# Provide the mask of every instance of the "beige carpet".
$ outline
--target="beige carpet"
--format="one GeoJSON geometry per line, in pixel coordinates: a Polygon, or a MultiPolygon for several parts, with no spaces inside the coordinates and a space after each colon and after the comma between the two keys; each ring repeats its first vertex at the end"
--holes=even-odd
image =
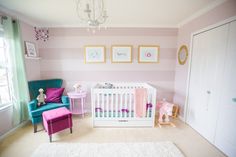
{"type": "Polygon", "coordinates": [[[85,143],[81,144],[79,143],[73,144],[69,143],[61,144],[54,143],[48,144],[43,144],[39,146],[33,154],[32,157],[184,157],[182,154],[175,145],[171,142],[144,142],[142,143],[85,143]]]}
{"type": "MultiPolygon", "coordinates": [[[[165,126],[161,128],[156,127],[154,128],[92,128],[91,121],[92,120],[90,116],[83,118],[77,116],[73,116],[73,132],[71,135],[69,129],[66,130],[53,135],[52,140],[54,141],[51,143],[130,143],[151,142],[172,141],[180,150],[184,156],[189,157],[224,157],[224,155],[216,148],[203,138],[194,130],[190,127],[179,120],[175,120],[173,121],[177,128],[174,128],[169,126],[165,126]]],[[[23,127],[19,129],[11,135],[6,138],[0,142],[0,157],[30,157],[35,150],[42,144],[49,143],[49,138],[47,134],[42,130],[36,133],[33,133],[33,127],[30,123],[23,127]]],[[[43,129],[40,125],[38,129],[43,129]]]]}

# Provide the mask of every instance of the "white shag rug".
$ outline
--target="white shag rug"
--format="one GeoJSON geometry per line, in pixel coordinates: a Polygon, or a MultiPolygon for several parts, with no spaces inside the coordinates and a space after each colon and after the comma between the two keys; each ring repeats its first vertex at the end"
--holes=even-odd
{"type": "Polygon", "coordinates": [[[53,143],[43,144],[38,147],[34,152],[31,157],[184,157],[183,155],[177,147],[171,142],[145,142],[143,143],[53,143]]]}

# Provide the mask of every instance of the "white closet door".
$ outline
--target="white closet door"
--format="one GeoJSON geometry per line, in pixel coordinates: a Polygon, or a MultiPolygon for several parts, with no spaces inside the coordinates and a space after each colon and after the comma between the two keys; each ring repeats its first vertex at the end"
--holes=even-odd
{"type": "Polygon", "coordinates": [[[225,65],[223,77],[223,84],[221,89],[221,93],[219,111],[217,126],[216,131],[215,145],[230,157],[236,157],[236,22],[231,22],[230,25],[229,33],[228,46],[225,63],[225,65]]]}
{"type": "Polygon", "coordinates": [[[193,45],[191,69],[190,81],[189,96],[189,101],[188,123],[196,130],[212,143],[214,143],[214,139],[215,131],[217,116],[217,112],[219,93],[219,87],[223,69],[224,58],[226,49],[227,36],[228,28],[228,24],[207,31],[194,36],[193,41],[193,45]]]}
{"type": "Polygon", "coordinates": [[[188,102],[189,103],[188,107],[188,112],[187,121],[195,130],[200,131],[203,125],[204,119],[205,118],[201,115],[207,115],[207,112],[205,104],[206,100],[206,96],[205,91],[203,94],[203,87],[204,89],[203,83],[205,79],[205,75],[203,75],[203,74],[206,69],[205,67],[206,63],[206,51],[204,48],[205,43],[207,39],[206,40],[205,34],[200,34],[202,35],[198,35],[194,36],[193,41],[192,57],[191,68],[189,93],[188,102]]]}

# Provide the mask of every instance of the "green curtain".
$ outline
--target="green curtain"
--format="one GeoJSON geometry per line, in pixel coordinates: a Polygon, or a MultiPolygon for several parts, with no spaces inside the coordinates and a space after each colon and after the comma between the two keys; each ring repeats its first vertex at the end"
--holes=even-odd
{"type": "Polygon", "coordinates": [[[4,36],[7,44],[9,57],[9,75],[10,83],[11,95],[13,106],[13,125],[15,126],[28,119],[27,104],[29,101],[29,95],[25,69],[23,47],[23,43],[21,39],[20,26],[19,22],[16,20],[12,20],[11,17],[8,17],[7,20],[3,20],[3,22],[4,36]]]}

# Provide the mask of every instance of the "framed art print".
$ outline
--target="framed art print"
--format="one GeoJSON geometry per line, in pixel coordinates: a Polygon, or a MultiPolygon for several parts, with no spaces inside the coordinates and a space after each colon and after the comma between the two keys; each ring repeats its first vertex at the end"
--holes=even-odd
{"type": "Polygon", "coordinates": [[[112,46],[111,49],[111,62],[114,63],[131,63],[132,61],[132,46],[128,45],[115,45],[117,46],[112,46]]]}
{"type": "Polygon", "coordinates": [[[25,47],[26,55],[29,57],[37,57],[37,52],[36,51],[35,44],[31,42],[25,41],[25,47]]]}
{"type": "Polygon", "coordinates": [[[104,63],[105,61],[105,46],[85,46],[85,63],[104,63]]]}
{"type": "Polygon", "coordinates": [[[141,63],[158,63],[159,61],[159,46],[150,45],[152,46],[146,45],[140,45],[138,49],[139,49],[138,56],[138,62],[141,63]]]}

